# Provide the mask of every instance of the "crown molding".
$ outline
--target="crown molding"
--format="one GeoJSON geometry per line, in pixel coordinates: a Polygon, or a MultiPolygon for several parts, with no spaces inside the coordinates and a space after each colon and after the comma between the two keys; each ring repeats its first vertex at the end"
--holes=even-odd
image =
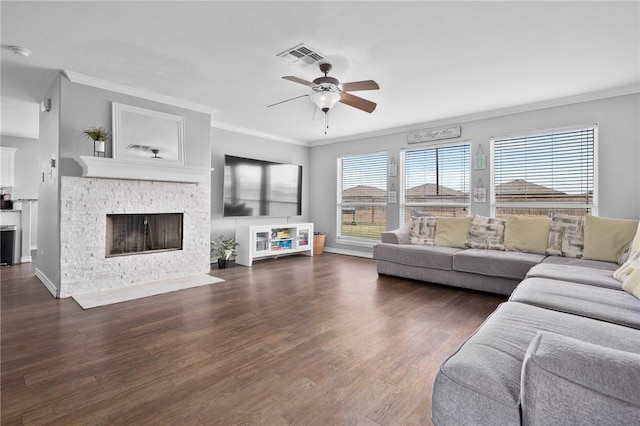
{"type": "Polygon", "coordinates": [[[280,136],[247,128],[213,120],[211,120],[211,127],[225,130],[257,137],[274,141],[297,145],[308,147],[311,145],[306,142],[295,139],[280,136]]]}
{"type": "Polygon", "coordinates": [[[109,81],[68,70],[63,70],[62,73],[70,82],[80,84],[140,98],[207,114],[212,115],[218,110],[213,107],[184,100],[146,90],[133,87],[109,81]]]}
{"type": "Polygon", "coordinates": [[[429,127],[437,127],[492,118],[562,106],[633,94],[640,93],[640,84],[632,84],[634,85],[623,86],[611,89],[586,93],[532,103],[519,105],[457,116],[387,129],[325,140],[313,141],[307,145],[312,147],[381,136],[417,131],[429,127]]]}

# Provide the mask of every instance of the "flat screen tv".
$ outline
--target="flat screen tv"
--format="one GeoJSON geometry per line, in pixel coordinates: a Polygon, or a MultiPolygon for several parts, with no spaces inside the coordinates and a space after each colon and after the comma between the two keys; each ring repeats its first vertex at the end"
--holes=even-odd
{"type": "Polygon", "coordinates": [[[302,166],[289,164],[284,164],[240,157],[225,155],[223,213],[225,217],[242,216],[262,216],[285,217],[301,215],[302,166]]]}

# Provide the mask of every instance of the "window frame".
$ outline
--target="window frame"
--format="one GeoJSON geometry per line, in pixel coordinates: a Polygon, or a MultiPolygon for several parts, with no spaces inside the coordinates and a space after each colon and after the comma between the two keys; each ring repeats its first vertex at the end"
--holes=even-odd
{"type": "Polygon", "coordinates": [[[472,196],[472,172],[471,168],[472,162],[472,156],[471,152],[472,140],[459,141],[440,143],[435,143],[418,147],[406,148],[401,149],[400,156],[400,165],[401,169],[399,174],[400,184],[399,204],[400,226],[409,222],[406,219],[406,214],[407,208],[424,207],[462,207],[467,209],[467,216],[470,216],[470,211],[472,196]],[[469,147],[469,160],[467,165],[468,179],[467,186],[469,194],[467,203],[447,203],[439,202],[409,203],[406,202],[406,156],[407,152],[423,151],[430,149],[443,148],[459,146],[465,146],[469,147]]]}
{"type": "Polygon", "coordinates": [[[506,208],[555,209],[590,209],[590,214],[597,216],[598,212],[599,201],[598,178],[599,149],[598,123],[588,123],[541,130],[519,132],[505,135],[491,137],[490,142],[490,213],[491,217],[496,217],[497,208],[506,208]],[[592,203],[546,202],[496,202],[495,183],[495,144],[496,140],[531,137],[556,133],[569,132],[593,128],[593,188],[592,203]]]}
{"type": "Polygon", "coordinates": [[[336,177],[337,187],[336,193],[337,197],[336,202],[336,242],[340,244],[351,245],[363,247],[372,247],[381,241],[381,237],[376,238],[358,237],[342,235],[342,211],[345,204],[342,199],[343,169],[343,160],[362,157],[366,157],[383,154],[385,158],[384,176],[386,184],[385,191],[384,202],[347,202],[346,206],[352,207],[363,206],[368,206],[383,207],[385,211],[385,228],[382,232],[387,229],[387,225],[388,187],[389,183],[387,169],[389,159],[388,152],[384,150],[352,155],[345,155],[337,157],[337,170],[336,177]]]}

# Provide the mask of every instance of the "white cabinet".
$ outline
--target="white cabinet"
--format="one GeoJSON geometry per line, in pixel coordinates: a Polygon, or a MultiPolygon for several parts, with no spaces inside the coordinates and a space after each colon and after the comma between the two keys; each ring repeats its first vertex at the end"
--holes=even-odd
{"type": "Polygon", "coordinates": [[[14,170],[15,154],[16,148],[4,147],[0,147],[0,187],[14,187],[14,170]]]}
{"type": "Polygon", "coordinates": [[[236,240],[239,244],[238,251],[236,258],[236,263],[246,266],[251,266],[254,259],[270,257],[276,257],[281,255],[297,253],[313,256],[313,223],[299,223],[297,224],[271,225],[238,225],[236,228],[236,240]]]}

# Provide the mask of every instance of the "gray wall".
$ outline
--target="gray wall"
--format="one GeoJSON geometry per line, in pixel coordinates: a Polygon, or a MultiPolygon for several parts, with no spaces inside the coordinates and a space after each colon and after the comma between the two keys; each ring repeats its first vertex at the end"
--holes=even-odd
{"type": "MultiPolygon", "coordinates": [[[[60,167],[61,175],[70,176],[80,176],[82,171],[81,167],[73,158],[78,155],[93,156],[93,142],[83,135],[82,131],[93,126],[103,126],[112,131],[112,102],[120,103],[185,117],[185,165],[199,167],[209,167],[210,149],[211,119],[210,115],[140,98],[70,82],[67,78],[62,78],[63,109],[64,113],[61,117],[60,130],[60,167]]],[[[106,157],[112,157],[112,143],[107,143],[106,157]]]]}
{"type": "Polygon", "coordinates": [[[311,217],[310,210],[310,196],[315,196],[310,190],[311,176],[309,162],[309,148],[275,141],[221,129],[213,128],[212,135],[211,167],[215,169],[212,174],[211,195],[211,235],[212,239],[221,234],[230,237],[235,236],[235,228],[237,224],[271,224],[305,222],[311,217]],[[224,154],[262,160],[299,165],[303,166],[302,215],[289,218],[285,217],[239,218],[223,218],[223,209],[224,154]]]}
{"type": "MultiPolygon", "coordinates": [[[[529,131],[543,130],[578,125],[597,123],[599,131],[598,171],[599,203],[599,216],[638,219],[640,215],[640,171],[638,160],[640,153],[640,130],[638,118],[640,114],[640,94],[633,94],[544,109],[470,121],[457,121],[453,123],[462,125],[462,134],[460,138],[448,140],[444,142],[470,141],[472,154],[480,147],[489,158],[491,137],[529,131]]],[[[337,249],[370,253],[371,248],[341,245],[335,242],[337,186],[336,181],[336,163],[338,157],[386,150],[389,158],[393,157],[399,162],[401,148],[407,148],[407,132],[312,147],[311,152],[311,220],[317,229],[327,232],[326,246],[337,249]]],[[[400,225],[399,204],[389,204],[387,210],[387,229],[394,229],[400,225]]],[[[472,170],[472,188],[481,178],[485,187],[490,187],[490,168],[480,171],[472,170]]],[[[470,212],[485,215],[490,213],[488,203],[472,203],[470,212]]],[[[388,183],[399,189],[399,177],[389,178],[388,183]]],[[[415,129],[434,127],[429,122],[415,129]]]]}
{"type": "Polygon", "coordinates": [[[60,285],[60,226],[59,167],[49,168],[49,160],[54,159],[58,164],[59,148],[60,94],[60,82],[61,78],[59,74],[46,96],[52,99],[52,107],[50,112],[40,112],[40,150],[39,173],[45,173],[45,181],[40,183],[38,197],[38,225],[37,238],[38,253],[36,259],[36,272],[40,278],[48,282],[54,289],[49,289],[59,291],[60,285]]]}

